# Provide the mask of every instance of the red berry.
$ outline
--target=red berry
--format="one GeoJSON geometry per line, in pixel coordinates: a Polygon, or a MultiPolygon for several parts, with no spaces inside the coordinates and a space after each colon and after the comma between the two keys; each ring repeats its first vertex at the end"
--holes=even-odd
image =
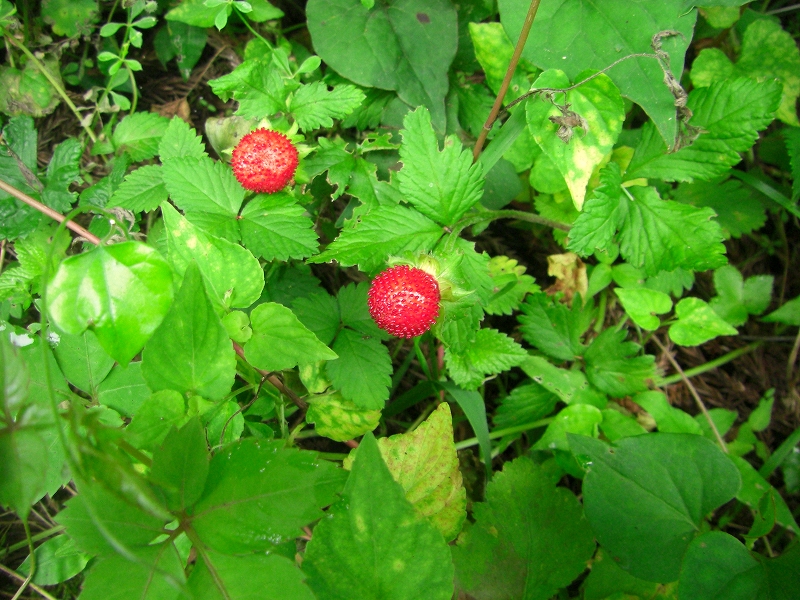
{"type": "Polygon", "coordinates": [[[244,136],[233,151],[231,162],[235,176],[242,186],[246,189],[258,192],[273,193],[282,190],[292,178],[298,165],[298,153],[296,148],[286,136],[279,132],[262,128],[254,131],[244,136]]]}
{"type": "Polygon", "coordinates": [[[370,315],[380,328],[398,337],[411,338],[418,336],[429,330],[436,320],[439,312],[440,292],[437,280],[424,270],[403,265],[385,270],[374,279],[368,292],[368,304],[370,315]]]}

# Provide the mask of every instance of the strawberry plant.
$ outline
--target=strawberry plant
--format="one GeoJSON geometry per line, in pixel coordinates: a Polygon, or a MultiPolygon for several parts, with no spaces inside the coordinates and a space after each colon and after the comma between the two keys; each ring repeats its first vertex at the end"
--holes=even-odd
{"type": "Polygon", "coordinates": [[[797,275],[800,183],[800,63],[798,6],[785,0],[497,0],[310,0],[300,3],[260,0],[44,0],[40,3],[0,1],[0,29],[6,52],[0,71],[0,489],[3,590],[9,598],[297,599],[794,599],[800,586],[800,394],[800,280],[797,275]]]}

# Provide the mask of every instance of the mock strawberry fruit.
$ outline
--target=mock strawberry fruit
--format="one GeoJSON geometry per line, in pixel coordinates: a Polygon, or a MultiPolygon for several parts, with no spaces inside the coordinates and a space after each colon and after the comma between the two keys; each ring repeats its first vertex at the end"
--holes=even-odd
{"type": "Polygon", "coordinates": [[[380,328],[398,337],[411,338],[418,336],[429,330],[438,317],[441,296],[438,282],[433,276],[421,269],[404,265],[386,269],[374,279],[368,292],[368,304],[370,315],[380,328]]]}
{"type": "Polygon", "coordinates": [[[231,163],[236,178],[245,189],[266,193],[273,193],[282,190],[292,178],[298,165],[298,151],[289,139],[280,132],[262,128],[245,135],[233,150],[231,163]]]}

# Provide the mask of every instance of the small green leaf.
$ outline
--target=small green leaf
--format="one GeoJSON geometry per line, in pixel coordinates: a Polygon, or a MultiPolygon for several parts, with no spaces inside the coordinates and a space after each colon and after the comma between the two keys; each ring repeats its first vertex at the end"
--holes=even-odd
{"type": "MultiPolygon", "coordinates": [[[[32,582],[38,585],[55,585],[70,579],[82,571],[90,560],[91,556],[77,549],[73,540],[66,535],[58,535],[41,544],[35,549],[36,569],[32,582]]],[[[25,560],[16,570],[23,576],[27,576],[30,571],[30,555],[25,560]]]]}
{"type": "Polygon", "coordinates": [[[668,295],[662,292],[645,288],[617,288],[615,292],[626,312],[636,324],[648,331],[656,331],[660,326],[660,320],[656,315],[668,313],[672,308],[672,300],[668,295]]]}
{"type": "Polygon", "coordinates": [[[315,424],[315,431],[320,435],[339,442],[351,440],[373,430],[378,426],[381,416],[381,410],[371,410],[359,408],[353,401],[345,400],[339,392],[309,399],[309,408],[306,414],[306,422],[315,424]]]}
{"type": "Polygon", "coordinates": [[[559,398],[540,384],[533,382],[527,382],[516,386],[502,402],[495,412],[493,420],[496,428],[500,429],[534,422],[552,413],[559,398]]]}
{"type": "Polygon", "coordinates": [[[139,406],[137,411],[130,423],[124,431],[132,446],[150,451],[161,444],[173,426],[180,427],[187,419],[186,403],[179,392],[167,389],[155,392],[139,406]]]}
{"type": "Polygon", "coordinates": [[[653,417],[660,432],[665,433],[684,433],[702,435],[702,430],[699,424],[687,413],[670,405],[665,395],[658,391],[647,391],[633,396],[632,400],[643,408],[653,417]]]}
{"type": "Polygon", "coordinates": [[[155,249],[138,242],[131,241],[109,246],[100,246],[89,252],[71,257],[63,261],[47,289],[49,314],[56,326],[68,333],[79,335],[88,328],[94,332],[106,352],[121,364],[127,364],[141,349],[165,316],[172,301],[172,275],[169,266],[155,249]]]}
{"type": "Polygon", "coordinates": [[[90,395],[95,395],[99,386],[109,373],[114,365],[114,360],[103,349],[97,338],[92,332],[87,330],[82,335],[60,334],[59,344],[53,350],[62,372],[69,382],[90,395]]]}
{"type": "Polygon", "coordinates": [[[513,311],[518,309],[521,302],[528,293],[540,291],[533,277],[525,274],[526,268],[513,259],[503,256],[496,256],[491,258],[488,265],[489,273],[492,279],[493,292],[485,309],[489,315],[510,315],[513,311]]]}
{"type": "Polygon", "coordinates": [[[158,165],[146,165],[135,170],[128,174],[109,200],[108,207],[119,206],[137,212],[143,211],[152,212],[163,202],[167,200],[168,192],[163,180],[162,167],[158,165]]]}
{"type": "Polygon", "coordinates": [[[284,12],[279,9],[266,0],[248,0],[252,10],[248,14],[249,19],[256,22],[263,22],[269,20],[274,20],[279,19],[284,16],[284,12]]]}
{"type": "Polygon", "coordinates": [[[534,445],[534,449],[545,450],[558,450],[565,451],[569,450],[568,434],[577,434],[590,437],[597,437],[599,433],[598,427],[603,420],[603,414],[597,407],[587,404],[574,404],[563,409],[555,416],[540,439],[534,445]]]}
{"type": "Polygon", "coordinates": [[[710,306],[716,313],[732,326],[737,327],[742,325],[747,321],[749,314],[757,315],[763,313],[771,302],[773,281],[773,276],[754,276],[744,280],[741,274],[735,267],[728,265],[717,269],[714,273],[714,284],[718,295],[710,300],[710,306]]]}
{"type": "Polygon", "coordinates": [[[633,342],[625,342],[626,332],[606,328],[592,343],[584,354],[587,378],[598,389],[612,396],[619,398],[648,389],[655,379],[655,357],[651,355],[638,356],[641,347],[633,342]]]}
{"type": "Polygon", "coordinates": [[[173,117],[170,122],[159,143],[158,153],[162,162],[176,158],[190,157],[200,159],[206,157],[205,147],[201,136],[196,133],[195,130],[179,117],[173,117]]]}
{"type": "Polygon", "coordinates": [[[589,323],[581,317],[577,303],[571,311],[566,305],[552,299],[543,293],[537,293],[529,296],[521,308],[524,315],[519,317],[524,339],[549,356],[561,360],[573,360],[582,354],[585,348],[580,341],[582,336],[588,328],[589,323]]]}
{"type": "Polygon", "coordinates": [[[178,430],[174,429],[166,436],[161,446],[153,453],[153,462],[149,479],[164,491],[168,508],[174,511],[181,511],[192,507],[202,494],[209,469],[209,455],[204,431],[199,419],[195,417],[178,430]]]}
{"type": "Polygon", "coordinates": [[[314,254],[318,248],[318,241],[313,222],[307,215],[305,211],[290,194],[281,192],[272,194],[261,194],[247,204],[242,211],[239,222],[242,240],[245,246],[255,254],[269,261],[276,260],[285,261],[291,258],[300,259],[314,254]]]}
{"type": "Polygon", "coordinates": [[[738,331],[725,321],[706,303],[698,298],[684,298],[675,306],[675,313],[678,321],[670,326],[669,333],[671,339],[682,346],[696,346],[704,343],[709,340],[722,335],[737,335],[738,331]]]}
{"type": "Polygon", "coordinates": [[[314,82],[302,86],[295,92],[289,104],[289,110],[301,130],[307,131],[323,127],[333,127],[333,119],[341,120],[361,105],[365,98],[364,93],[353,85],[336,85],[330,91],[324,82],[314,82]]]}
{"type": "Polygon", "coordinates": [[[388,349],[378,338],[372,338],[349,329],[343,329],[338,335],[332,347],[336,354],[326,365],[326,371],[336,389],[340,390],[344,398],[353,402],[358,407],[364,409],[382,409],[389,396],[389,388],[391,384],[392,364],[388,349]]]}
{"type": "Polygon", "coordinates": [[[529,356],[521,365],[522,369],[531,379],[559,397],[565,404],[589,404],[599,408],[605,408],[607,401],[607,397],[591,386],[582,372],[577,370],[562,369],[555,366],[550,362],[542,357],[536,356],[529,356]]]}
{"type": "Polygon", "coordinates": [[[465,352],[458,352],[449,346],[445,352],[445,361],[451,379],[463,389],[475,389],[482,384],[486,376],[498,374],[520,364],[528,355],[521,346],[505,334],[493,329],[480,329],[477,333],[474,342],[469,345],[465,352]]]}
{"type": "Polygon", "coordinates": [[[111,138],[115,149],[120,152],[127,152],[133,162],[140,162],[154,157],[158,152],[158,145],[169,123],[166,118],[151,112],[139,112],[127,116],[118,123],[111,138]]]}
{"type": "Polygon", "coordinates": [[[150,391],[141,373],[142,362],[132,362],[126,368],[118,365],[113,368],[109,374],[98,387],[98,398],[99,402],[126,417],[131,417],[137,412],[138,408],[150,395],[150,391]]]}
{"type": "Polygon", "coordinates": [[[788,325],[800,326],[800,296],[788,301],[776,310],[766,316],[762,320],[765,322],[773,322],[782,323],[788,325]]]}

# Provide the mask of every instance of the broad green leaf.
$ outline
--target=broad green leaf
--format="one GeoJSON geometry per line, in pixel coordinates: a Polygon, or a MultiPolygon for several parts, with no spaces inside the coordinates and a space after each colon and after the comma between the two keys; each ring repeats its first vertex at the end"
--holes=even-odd
{"type": "Polygon", "coordinates": [[[662,292],[645,288],[617,288],[615,292],[626,312],[639,327],[649,331],[654,331],[660,327],[660,320],[656,315],[668,313],[672,308],[672,300],[668,295],[662,292]]]}
{"type": "MultiPolygon", "coordinates": [[[[551,118],[562,118],[568,116],[545,99],[540,97],[527,102],[527,116],[528,126],[535,140],[565,179],[575,206],[580,211],[583,206],[588,182],[595,168],[611,150],[621,130],[625,115],[623,101],[619,91],[610,78],[603,73],[575,90],[567,91],[565,103],[569,105],[568,110],[578,114],[586,123],[578,126],[582,132],[573,131],[571,127],[553,122],[551,118]]],[[[533,84],[533,88],[565,88],[570,86],[570,80],[563,71],[552,69],[541,74],[533,84]]],[[[561,103],[564,95],[559,95],[553,100],[561,103]]],[[[583,79],[589,72],[577,76],[577,80],[583,79]]]]}
{"type": "Polygon", "coordinates": [[[516,342],[505,334],[493,329],[479,329],[473,343],[463,352],[458,352],[449,346],[445,352],[445,362],[447,366],[449,375],[454,382],[464,389],[475,389],[481,385],[486,377],[508,370],[512,367],[517,366],[528,356],[526,351],[516,342]]]}
{"type": "Polygon", "coordinates": [[[706,515],[729,500],[736,494],[741,482],[738,472],[725,455],[710,441],[700,436],[681,434],[652,433],[647,435],[624,438],[612,445],[583,436],[569,435],[569,443],[573,453],[587,468],[582,487],[585,513],[599,542],[614,558],[622,568],[640,579],[665,583],[677,580],[680,570],[682,557],[692,538],[699,531],[706,515]]]}
{"type": "Polygon", "coordinates": [[[671,154],[667,154],[667,148],[653,126],[646,124],[643,128],[642,136],[626,174],[628,180],[644,177],[675,181],[709,180],[726,172],[741,161],[740,153],[749,150],[757,139],[759,130],[766,128],[772,120],[780,99],[781,87],[777,81],[758,82],[740,77],[717,82],[708,87],[696,89],[689,94],[688,107],[695,113],[690,122],[692,126],[701,127],[704,131],[691,145],[671,154]]]}
{"type": "Polygon", "coordinates": [[[684,298],[675,306],[675,314],[678,320],[669,327],[669,336],[675,342],[683,346],[696,346],[704,343],[709,340],[722,335],[737,335],[737,330],[720,317],[708,304],[698,298],[684,298]]]}
{"type": "Polygon", "coordinates": [[[246,15],[251,20],[257,22],[263,22],[269,20],[274,20],[279,19],[284,16],[284,12],[279,9],[266,0],[254,0],[247,2],[251,5],[252,11],[246,15]]]}
{"type": "Polygon", "coordinates": [[[68,258],[62,262],[47,289],[49,315],[56,326],[67,333],[80,336],[87,328],[93,331],[106,352],[124,366],[139,352],[165,316],[172,301],[172,274],[168,264],[155,249],[138,242],[131,241],[96,248],[91,251],[68,258]]]}
{"type": "Polygon", "coordinates": [[[678,593],[681,600],[704,600],[708,599],[745,600],[756,598],[773,597],[765,594],[767,586],[766,575],[762,566],[748,551],[744,545],[731,535],[720,531],[710,531],[692,541],[686,552],[680,577],[678,593]]]}
{"type": "Polygon", "coordinates": [[[179,117],[173,117],[170,122],[159,143],[158,153],[162,163],[172,159],[179,158],[190,157],[201,159],[207,156],[202,138],[194,129],[179,117]]]}
{"type": "Polygon", "coordinates": [[[129,425],[125,429],[125,433],[131,444],[135,447],[151,451],[161,444],[173,426],[178,427],[182,426],[187,420],[186,402],[179,392],[167,389],[155,392],[139,406],[129,425]]]}
{"type": "Polygon", "coordinates": [[[115,366],[99,386],[97,391],[98,401],[103,405],[107,406],[121,415],[127,417],[131,417],[136,413],[138,408],[150,395],[150,391],[141,373],[142,362],[132,362],[127,367],[115,366]]]}
{"type": "Polygon", "coordinates": [[[216,551],[231,554],[267,551],[283,541],[300,535],[301,527],[323,516],[321,508],[332,503],[336,494],[340,491],[345,478],[344,472],[329,462],[317,460],[316,453],[284,448],[283,442],[269,443],[247,438],[225,448],[212,459],[203,496],[192,511],[192,526],[203,541],[216,551]]]}
{"type": "Polygon", "coordinates": [[[159,142],[169,123],[168,119],[152,112],[137,112],[127,116],[119,122],[114,131],[111,141],[118,152],[123,151],[129,154],[133,162],[140,162],[154,157],[158,152],[159,142]]]}
{"type": "Polygon", "coordinates": [[[361,270],[369,273],[377,270],[389,255],[397,255],[407,252],[417,253],[431,250],[443,233],[442,227],[413,208],[398,206],[379,207],[360,217],[354,225],[343,229],[338,238],[319,255],[310,259],[309,262],[318,263],[335,260],[342,266],[358,265],[361,270]]]}
{"type": "Polygon", "coordinates": [[[291,368],[299,364],[305,364],[323,360],[334,360],[339,356],[324,344],[309,330],[302,324],[290,309],[279,304],[270,302],[261,304],[253,310],[250,316],[253,335],[243,348],[248,361],[257,368],[269,371],[278,371],[291,368]]]}
{"type": "Polygon", "coordinates": [[[727,237],[739,238],[743,235],[759,229],[765,224],[767,216],[764,203],[754,189],[735,179],[730,179],[721,183],[715,182],[696,182],[691,184],[683,183],[674,191],[672,198],[677,201],[693,205],[697,207],[709,207],[717,214],[716,218],[727,237]]]}
{"type": "Polygon", "coordinates": [[[461,216],[481,199],[483,191],[483,181],[482,166],[472,163],[472,154],[462,147],[456,137],[446,139],[444,150],[440,151],[436,135],[431,125],[430,114],[423,106],[405,116],[403,123],[404,127],[402,132],[403,142],[400,149],[400,156],[403,166],[398,176],[400,190],[411,204],[424,215],[446,226],[453,226],[461,216]]]}
{"type": "Polygon", "coordinates": [[[530,356],[521,364],[521,368],[531,379],[559,397],[565,404],[588,404],[600,408],[605,408],[607,401],[606,396],[591,386],[582,372],[577,370],[562,369],[555,366],[550,362],[542,357],[536,356],[530,356]]]}
{"type": "Polygon", "coordinates": [[[330,91],[324,82],[313,82],[299,88],[294,94],[289,104],[289,110],[301,130],[307,131],[323,127],[329,128],[333,126],[333,119],[341,120],[362,104],[365,98],[364,93],[354,86],[345,84],[334,86],[330,91]]]}
{"type": "Polygon", "coordinates": [[[568,434],[579,434],[583,436],[595,437],[599,435],[599,426],[603,419],[602,411],[593,405],[585,404],[576,404],[566,407],[556,414],[544,433],[534,446],[535,449],[569,451],[568,434]]]}
{"type": "Polygon", "coordinates": [[[381,410],[371,410],[360,408],[353,402],[345,399],[338,393],[309,398],[309,408],[306,414],[306,422],[315,424],[315,431],[320,435],[339,442],[351,440],[373,430],[378,426],[381,416],[381,410]]]}
{"type": "Polygon", "coordinates": [[[389,339],[390,335],[379,328],[369,313],[368,300],[368,294],[370,285],[367,281],[357,284],[349,284],[340,288],[337,297],[342,324],[351,328],[367,336],[375,337],[379,339],[389,339]]]}
{"type": "Polygon", "coordinates": [[[797,326],[800,325],[800,296],[788,301],[776,310],[765,316],[762,320],[765,322],[774,322],[797,326]]]}
{"type": "Polygon", "coordinates": [[[167,435],[162,444],[154,453],[152,467],[150,473],[150,481],[161,487],[166,497],[166,503],[169,509],[175,511],[185,510],[193,506],[202,494],[208,473],[210,456],[208,452],[205,433],[199,419],[194,417],[180,429],[174,429],[167,435]]]}
{"type": "Polygon", "coordinates": [[[152,212],[163,202],[167,200],[168,192],[163,180],[162,167],[158,165],[146,165],[135,170],[128,174],[109,200],[108,207],[119,206],[135,212],[145,211],[152,212]]]}
{"type": "Polygon", "coordinates": [[[29,382],[28,368],[24,360],[19,354],[19,350],[11,343],[4,327],[0,335],[0,356],[2,360],[0,368],[0,393],[2,393],[2,405],[4,417],[2,419],[6,426],[11,426],[11,423],[6,422],[8,415],[16,415],[24,405],[28,396],[29,382]]]}
{"type": "Polygon", "coordinates": [[[505,464],[502,472],[497,474],[486,489],[486,502],[474,504],[475,524],[467,526],[452,550],[456,571],[457,588],[480,600],[513,598],[523,600],[547,600],[572,582],[585,568],[595,549],[594,540],[577,498],[566,488],[556,486],[544,469],[525,456],[505,464]]]}
{"type": "Polygon", "coordinates": [[[552,413],[558,400],[557,396],[538,383],[528,382],[517,386],[504,398],[495,412],[493,420],[496,428],[500,429],[534,422],[547,416],[552,413]]]}
{"type": "Polygon", "coordinates": [[[35,423],[26,427],[16,423],[8,423],[0,432],[0,484],[0,505],[11,508],[22,518],[27,518],[32,505],[45,495],[48,472],[48,446],[43,436],[38,431],[35,423]]]}
{"type": "Polygon", "coordinates": [[[401,100],[412,106],[425,105],[431,111],[437,130],[445,132],[445,112],[444,99],[448,90],[447,72],[457,50],[457,17],[455,8],[446,0],[392,0],[367,7],[361,0],[311,0],[306,7],[309,31],[316,51],[326,64],[341,75],[359,85],[397,91],[401,100]]]}
{"type": "Polygon", "coordinates": [[[248,307],[260,297],[264,284],[264,273],[256,258],[247,250],[237,244],[209,235],[189,222],[167,203],[162,203],[161,208],[167,233],[167,241],[169,249],[169,260],[177,274],[181,277],[191,262],[195,261],[203,276],[206,286],[206,291],[216,310],[220,312],[224,309],[231,308],[248,307]]]}
{"type": "Polygon", "coordinates": [[[186,218],[192,223],[215,235],[236,242],[239,238],[239,232],[235,221],[246,192],[236,180],[231,169],[223,163],[204,156],[200,158],[189,157],[181,158],[174,158],[164,162],[162,169],[163,181],[174,203],[186,213],[186,218]]]}
{"type": "Polygon", "coordinates": [[[417,600],[422,589],[427,600],[449,600],[453,592],[453,568],[448,547],[441,534],[425,519],[419,515],[404,495],[404,490],[392,477],[380,453],[374,436],[368,433],[360,443],[353,466],[340,500],[329,509],[325,518],[316,526],[312,540],[307,545],[303,568],[308,578],[308,584],[319,598],[390,598],[398,600],[417,600]]]}
{"type": "Polygon", "coordinates": [[[481,394],[476,391],[464,390],[451,382],[443,382],[438,384],[456,401],[467,418],[476,436],[486,471],[487,478],[491,478],[491,448],[485,402],[481,394]]]}
{"type": "Polygon", "coordinates": [[[320,291],[313,294],[295,299],[292,303],[293,311],[302,324],[316,335],[323,344],[330,345],[340,328],[341,321],[339,313],[339,304],[335,298],[324,291],[320,291]]]}
{"type": "Polygon", "coordinates": [[[153,43],[157,56],[164,67],[172,58],[176,58],[177,66],[184,81],[188,81],[194,67],[200,59],[209,37],[205,29],[193,26],[177,21],[170,21],[156,33],[153,43]]]}
{"type": "Polygon", "coordinates": [[[241,556],[231,556],[211,551],[207,551],[191,573],[188,583],[189,588],[196,600],[245,600],[259,597],[274,600],[314,600],[313,594],[303,582],[303,574],[288,558],[274,554],[249,554],[241,556]],[[210,574],[209,563],[215,575],[210,574]]]}
{"type": "Polygon", "coordinates": [[[757,315],[763,313],[771,302],[773,279],[773,276],[756,276],[750,277],[745,281],[738,269],[728,264],[714,271],[714,283],[717,294],[709,303],[712,309],[721,317],[731,325],[735,327],[741,326],[747,321],[749,314],[757,315]]]}
{"type": "MultiPolygon", "coordinates": [[[[469,34],[475,50],[475,56],[486,76],[486,83],[493,92],[498,93],[514,51],[514,44],[509,40],[501,23],[483,23],[469,22],[469,34]]],[[[524,74],[516,69],[510,84],[508,93],[505,98],[505,102],[511,102],[529,89],[530,84],[524,74]]]]}
{"type": "Polygon", "coordinates": [[[569,241],[567,248],[584,256],[588,256],[596,251],[606,252],[616,232],[622,227],[627,211],[627,206],[623,200],[622,175],[618,163],[611,162],[600,170],[600,183],[591,193],[584,204],[582,211],[575,221],[569,233],[569,241]]]}
{"type": "Polygon", "coordinates": [[[238,403],[232,400],[225,400],[203,415],[203,421],[206,428],[206,435],[210,444],[220,447],[234,442],[240,438],[244,430],[245,422],[242,409],[238,403]]]}
{"type": "Polygon", "coordinates": [[[365,336],[361,333],[348,329],[343,329],[337,336],[332,348],[335,355],[326,365],[326,372],[335,388],[340,391],[344,398],[351,401],[360,409],[381,410],[389,396],[389,389],[391,385],[392,363],[388,349],[379,339],[365,336]]]}
{"type": "MultiPolygon", "coordinates": [[[[38,585],[54,585],[72,578],[83,570],[91,557],[75,547],[74,541],[66,535],[59,535],[44,542],[35,549],[36,569],[32,582],[38,585]]],[[[15,571],[26,577],[30,572],[30,555],[25,560],[15,571]]]]}
{"type": "MultiPolygon", "coordinates": [[[[236,112],[237,116],[259,120],[278,111],[286,109],[286,98],[291,89],[284,78],[287,74],[273,53],[272,58],[263,60],[251,59],[244,62],[232,72],[210,82],[210,86],[214,92],[224,100],[234,98],[240,103],[236,112]]],[[[247,133],[256,123],[252,123],[243,133],[247,133]]],[[[234,143],[239,140],[233,139],[234,143]]]]}
{"type": "Polygon", "coordinates": [[[526,268],[513,259],[505,256],[495,256],[490,259],[488,266],[493,285],[492,294],[485,308],[486,312],[491,315],[509,315],[518,309],[525,296],[529,293],[541,291],[532,276],[525,274],[526,268]]]}
{"type": "Polygon", "coordinates": [[[87,330],[81,335],[64,334],[59,336],[59,343],[53,349],[57,361],[62,372],[69,382],[81,390],[93,396],[97,394],[98,387],[110,372],[115,362],[103,349],[97,338],[91,331],[87,330]]]}
{"type": "Polygon", "coordinates": [[[656,598],[658,584],[641,580],[632,576],[618,566],[614,559],[601,549],[595,555],[590,573],[586,580],[584,591],[584,600],[603,600],[621,592],[639,598],[656,598]]]}
{"type": "Polygon", "coordinates": [[[174,390],[184,395],[199,395],[210,400],[220,400],[231,391],[236,371],[236,356],[227,334],[206,294],[202,277],[196,265],[192,264],[186,270],[183,282],[170,311],[147,345],[142,358],[142,373],[151,390],[174,390]]]}
{"type": "MultiPolygon", "coordinates": [[[[641,53],[652,54],[651,44],[654,35],[667,30],[677,31],[679,35],[662,39],[662,49],[669,54],[672,74],[679,79],[683,68],[685,52],[692,37],[697,12],[683,8],[681,0],[670,0],[624,4],[617,0],[554,0],[540,5],[522,56],[541,69],[561,69],[570,80],[577,81],[580,73],[588,69],[602,70],[626,55],[641,53]]],[[[623,61],[609,71],[608,75],[623,95],[641,106],[656,125],[667,145],[673,146],[677,132],[674,99],[664,83],[664,75],[657,60],[649,57],[640,57],[623,61]]],[[[511,40],[518,40],[529,5],[526,0],[500,0],[499,5],[501,20],[511,40]]]]}
{"type": "Polygon", "coordinates": [[[95,0],[45,0],[42,2],[41,13],[44,21],[52,26],[54,33],[71,38],[75,38],[81,35],[89,35],[92,23],[96,21],[98,16],[98,7],[95,0]]]}
{"type": "Polygon", "coordinates": [[[544,293],[536,293],[529,296],[520,308],[525,315],[518,317],[524,339],[549,356],[561,360],[573,360],[578,356],[582,354],[585,349],[580,340],[588,327],[589,323],[580,316],[578,303],[571,309],[559,302],[553,300],[544,293]]]}
{"type": "Polygon", "coordinates": [[[278,260],[285,261],[291,258],[300,259],[315,253],[319,247],[313,221],[307,216],[305,211],[290,194],[280,192],[268,195],[261,194],[247,204],[242,211],[238,221],[243,244],[256,255],[268,261],[278,260]]]}
{"type": "Polygon", "coordinates": [[[205,0],[183,0],[180,4],[168,12],[165,17],[168,20],[177,21],[197,27],[208,28],[215,26],[215,18],[219,12],[219,5],[211,6],[206,6],[205,0]]]}
{"type": "Polygon", "coordinates": [[[653,417],[660,432],[665,433],[682,433],[702,435],[702,430],[699,424],[687,413],[670,405],[665,395],[659,391],[647,391],[633,396],[632,400],[643,408],[653,417]]]}
{"type": "Polygon", "coordinates": [[[792,600],[792,596],[800,584],[800,578],[797,573],[800,573],[800,548],[796,545],[791,545],[780,557],[773,559],[765,559],[756,554],[756,556],[763,564],[767,574],[770,590],[772,592],[774,600],[792,600]]]}
{"type": "MultiPolygon", "coordinates": [[[[642,435],[648,433],[637,421],[634,416],[624,414],[619,409],[613,408],[609,408],[602,411],[603,420],[600,425],[601,430],[607,439],[612,442],[622,438],[638,435],[642,435]]],[[[619,406],[616,404],[609,405],[613,407],[619,406]]]]}
{"type": "Polygon", "coordinates": [[[766,493],[772,492],[775,503],[775,522],[788,529],[796,534],[800,532],[800,528],[782,496],[763,478],[749,462],[738,456],[729,456],[741,475],[742,484],[736,496],[738,500],[757,510],[759,502],[766,493]]]}
{"type": "Polygon", "coordinates": [[[605,330],[593,341],[584,354],[587,378],[597,388],[613,397],[621,398],[648,389],[656,377],[655,364],[655,357],[651,355],[638,355],[641,348],[637,343],[624,341],[627,336],[627,331],[617,331],[611,328],[605,330]]]}
{"type": "MultiPolygon", "coordinates": [[[[442,402],[432,414],[412,432],[379,439],[378,447],[393,477],[403,488],[407,500],[438,529],[446,541],[451,541],[458,535],[466,518],[466,495],[453,438],[452,419],[448,402],[442,402]]],[[[351,468],[353,451],[344,464],[345,468],[351,468]]]]}

